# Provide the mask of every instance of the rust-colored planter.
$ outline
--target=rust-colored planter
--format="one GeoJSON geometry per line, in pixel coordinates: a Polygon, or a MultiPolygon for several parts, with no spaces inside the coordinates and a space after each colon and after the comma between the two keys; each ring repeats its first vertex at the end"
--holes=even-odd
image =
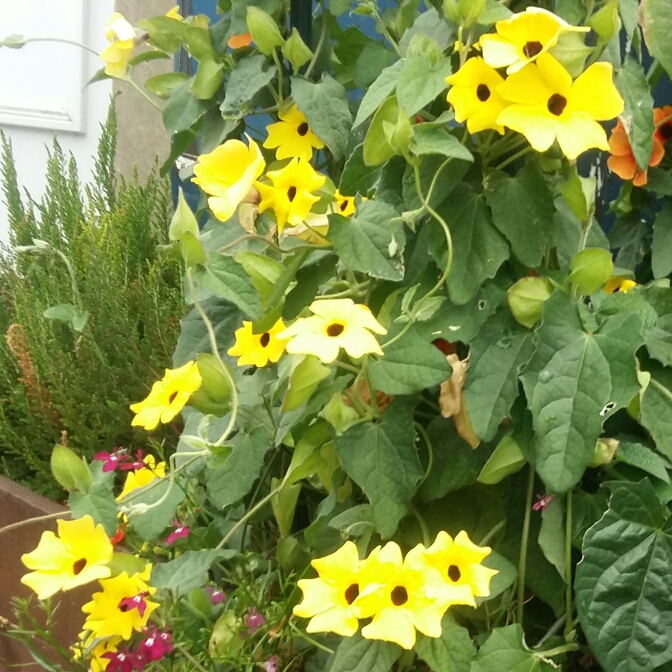
{"type": "MultiPolygon", "coordinates": [[[[12,620],[10,601],[12,597],[25,597],[31,594],[31,590],[19,582],[26,570],[21,561],[21,555],[31,551],[36,547],[43,531],[49,529],[56,530],[56,520],[47,520],[21,527],[0,535],[0,617],[12,620]]],[[[66,510],[62,506],[0,476],[0,528],[13,523],[66,510]]],[[[69,646],[75,642],[84,620],[84,616],[81,611],[81,605],[90,598],[94,584],[62,595],[56,616],[57,626],[57,637],[64,646],[69,646]]],[[[23,649],[19,643],[0,635],[0,672],[11,672],[21,668],[16,666],[28,663],[33,663],[27,670],[34,671],[36,668],[28,652],[23,649]]]]}

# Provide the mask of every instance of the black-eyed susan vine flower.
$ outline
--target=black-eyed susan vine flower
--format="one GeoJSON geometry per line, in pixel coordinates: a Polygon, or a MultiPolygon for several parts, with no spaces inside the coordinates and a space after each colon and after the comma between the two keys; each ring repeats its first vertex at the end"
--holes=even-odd
{"type": "Polygon", "coordinates": [[[148,584],[152,566],[148,564],[144,570],[131,576],[125,571],[114,577],[99,581],[102,591],[94,593],[91,601],[82,607],[82,611],[88,615],[84,625],[85,630],[89,630],[97,637],[118,636],[125,640],[129,639],[134,631],[141,631],[146,625],[153,611],[158,608],[159,604],[149,599],[157,590],[148,584]]]}
{"type": "Polygon", "coordinates": [[[566,157],[573,160],[588,149],[596,148],[608,151],[609,147],[605,130],[598,122],[616,118],[624,110],[624,102],[613,82],[613,70],[611,64],[604,62],[594,63],[574,81],[562,65],[550,54],[546,53],[538,57],[536,61],[509,77],[498,88],[498,93],[510,103],[499,115],[497,122],[524,135],[536,151],[543,152],[549,149],[556,139],[566,157]]]}
{"type": "Polygon", "coordinates": [[[605,282],[604,291],[607,293],[626,293],[633,288],[637,286],[637,284],[634,280],[621,276],[613,276],[605,282]]]}
{"type": "Polygon", "coordinates": [[[342,348],[354,359],[369,353],[383,355],[380,345],[373,334],[385,335],[387,331],[374,317],[368,306],[354,303],[351,298],[315,300],[309,307],[314,316],[299,319],[278,335],[279,338],[290,339],[286,345],[287,352],[291,354],[313,354],[326,363],[334,362],[342,348]]]}
{"type": "Polygon", "coordinates": [[[102,525],[95,525],[91,516],[87,515],[73,521],[57,520],[58,536],[51,531],[44,531],[36,550],[21,557],[23,564],[32,571],[21,578],[21,582],[36,592],[39,599],[46,599],[59,591],[67,591],[95,580],[110,576],[111,571],[108,565],[113,555],[113,547],[102,525]]]}
{"type": "Polygon", "coordinates": [[[294,104],[290,109],[278,113],[280,121],[271,124],[267,127],[268,137],[262,147],[269,149],[277,149],[276,156],[277,160],[296,157],[302,158],[309,162],[312,157],[313,149],[322,149],[324,144],[311,130],[304,115],[298,109],[294,104]]]}
{"type": "Polygon", "coordinates": [[[466,121],[469,132],[474,133],[484,130],[493,129],[503,134],[505,128],[497,121],[501,112],[508,104],[500,95],[496,89],[504,82],[504,78],[493,68],[485,63],[481,57],[475,57],[466,61],[463,67],[455,74],[446,78],[446,82],[452,86],[447,95],[447,100],[454,108],[456,121],[461,122],[466,121]]]}
{"type": "Polygon", "coordinates": [[[115,500],[121,501],[134,490],[144,487],[156,479],[165,477],[165,462],[161,462],[157,463],[153,455],[146,455],[143,460],[143,467],[134,471],[129,471],[126,478],[123,489],[115,500]]]}
{"type": "Polygon", "coordinates": [[[319,199],[313,192],[322,187],[326,179],[325,175],[318,174],[307,160],[295,157],[284,168],[274,171],[267,171],[266,176],[271,180],[272,186],[257,181],[256,186],[261,196],[261,200],[259,204],[259,213],[271,208],[275,214],[279,232],[281,233],[285,225],[297,226],[303,223],[310,212],[312,207],[319,199]]]}
{"type": "Polygon", "coordinates": [[[191,395],[201,386],[202,380],[196,362],[190,361],[181,367],[172,370],[166,369],[164,378],[160,381],[155,382],[148,396],[142,401],[131,405],[130,409],[136,414],[131,425],[144,427],[147,431],[157,427],[159,423],[169,423],[177,416],[188,402],[191,395]]]}
{"type": "Polygon", "coordinates": [[[121,79],[125,77],[136,43],[136,35],[135,28],[119,13],[115,12],[108,19],[106,30],[106,37],[110,43],[100,54],[101,59],[105,62],[105,72],[108,76],[121,79]]]}
{"type": "Polygon", "coordinates": [[[228,140],[211,152],[200,156],[194,168],[195,177],[191,180],[209,195],[208,204],[215,217],[222,222],[229,220],[234,214],[239,205],[249,199],[257,198],[253,187],[254,181],[260,177],[265,168],[265,162],[257,143],[247,136],[248,144],[236,139],[228,140]]]}
{"type": "Polygon", "coordinates": [[[278,334],[285,329],[284,322],[280,318],[268,331],[258,334],[253,333],[253,324],[245,320],[242,327],[235,332],[235,344],[228,350],[228,354],[239,357],[237,366],[249,366],[264,367],[271,363],[277,362],[285,351],[286,340],[278,338],[278,334]]]}
{"type": "MultiPolygon", "coordinates": [[[[355,197],[343,195],[337,189],[334,195],[335,202],[333,209],[335,213],[345,217],[351,216],[356,211],[355,197]]],[[[365,196],[360,199],[364,201],[368,200],[365,196]]]]}
{"type": "Polygon", "coordinates": [[[590,28],[572,26],[556,15],[542,8],[528,7],[526,11],[516,14],[510,18],[496,23],[496,34],[486,34],[481,37],[480,44],[485,62],[495,68],[506,68],[509,75],[517,72],[556,45],[560,35],[567,31],[587,32],[590,28]]]}

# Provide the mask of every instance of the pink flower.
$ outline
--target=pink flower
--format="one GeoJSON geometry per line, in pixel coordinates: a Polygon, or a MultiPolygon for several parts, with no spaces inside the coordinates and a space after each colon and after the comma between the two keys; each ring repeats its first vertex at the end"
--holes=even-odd
{"type": "Polygon", "coordinates": [[[208,595],[212,604],[215,605],[225,602],[227,598],[226,594],[221,591],[210,586],[206,586],[205,591],[208,595]]]}
{"type": "Polygon", "coordinates": [[[103,466],[102,471],[105,473],[116,470],[119,465],[123,469],[124,467],[122,463],[130,458],[129,457],[122,448],[115,448],[112,453],[106,452],[105,451],[99,452],[94,455],[94,460],[103,461],[103,466]]]}
{"type": "Polygon", "coordinates": [[[155,627],[148,633],[148,637],[140,643],[139,650],[140,654],[144,657],[147,662],[157,661],[168,655],[172,652],[174,647],[172,637],[169,632],[161,632],[155,627]]]}
{"type": "Polygon", "coordinates": [[[140,670],[144,669],[144,662],[138,655],[125,651],[118,651],[116,652],[109,652],[103,653],[101,657],[109,659],[107,666],[105,668],[106,672],[133,672],[134,669],[140,670]]]}
{"type": "Polygon", "coordinates": [[[144,592],[132,597],[127,597],[122,599],[119,603],[118,607],[122,612],[126,612],[132,609],[137,609],[141,617],[143,617],[147,606],[144,598],[147,597],[148,593],[144,592]]]}
{"type": "Polygon", "coordinates": [[[537,502],[533,504],[532,509],[535,511],[545,510],[550,502],[554,499],[554,495],[549,495],[543,496],[540,494],[536,494],[537,502]]]}
{"type": "Polygon", "coordinates": [[[185,526],[177,526],[174,530],[164,541],[169,545],[174,544],[177,539],[181,538],[185,538],[189,536],[190,531],[189,527],[185,526]]]}
{"type": "Polygon", "coordinates": [[[273,655],[269,660],[261,664],[262,669],[266,672],[277,672],[277,666],[280,659],[278,655],[273,655]]]}
{"type": "Polygon", "coordinates": [[[244,618],[244,623],[247,630],[245,635],[252,635],[261,627],[266,624],[265,618],[263,616],[256,608],[251,608],[244,618]]]}
{"type": "Polygon", "coordinates": [[[147,465],[143,461],[143,451],[138,449],[135,461],[122,464],[120,468],[123,470],[137,470],[145,468],[147,465]]]}

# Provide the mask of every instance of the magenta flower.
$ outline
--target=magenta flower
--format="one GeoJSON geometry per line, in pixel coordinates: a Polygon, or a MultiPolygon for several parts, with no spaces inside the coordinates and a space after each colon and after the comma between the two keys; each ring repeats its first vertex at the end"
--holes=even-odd
{"type": "Polygon", "coordinates": [[[94,460],[101,461],[103,462],[102,472],[105,473],[116,470],[119,465],[123,469],[122,463],[130,458],[129,457],[122,448],[115,448],[112,453],[103,451],[99,452],[94,455],[94,460]]]}
{"type": "Polygon", "coordinates": [[[226,594],[221,591],[210,586],[206,586],[205,591],[208,595],[212,604],[215,605],[225,602],[227,598],[226,594]]]}
{"type": "Polygon", "coordinates": [[[280,659],[278,655],[274,655],[265,662],[261,664],[262,669],[266,672],[277,672],[277,666],[280,659]]]}
{"type": "Polygon", "coordinates": [[[155,626],[145,640],[140,643],[139,651],[147,662],[157,661],[168,655],[172,652],[174,647],[172,637],[169,632],[160,632],[155,626]]]}
{"type": "Polygon", "coordinates": [[[129,652],[120,651],[116,652],[106,652],[100,657],[109,659],[107,666],[105,668],[106,672],[133,672],[134,669],[142,670],[144,667],[144,662],[136,655],[129,652]]]}
{"type": "Polygon", "coordinates": [[[126,462],[120,466],[122,470],[138,470],[147,467],[143,461],[143,451],[138,449],[135,461],[131,462],[126,462]]]}
{"type": "Polygon", "coordinates": [[[143,617],[147,606],[144,598],[147,597],[148,593],[144,592],[132,597],[127,597],[122,599],[119,603],[118,607],[122,612],[126,612],[132,609],[137,609],[141,617],[143,617]]]}
{"type": "Polygon", "coordinates": [[[188,526],[177,526],[174,530],[165,540],[168,545],[172,545],[180,538],[185,538],[189,536],[190,530],[188,526]]]}
{"type": "Polygon", "coordinates": [[[249,609],[244,619],[244,624],[247,630],[245,635],[252,635],[261,627],[266,624],[265,618],[263,616],[256,608],[249,609]]]}
{"type": "Polygon", "coordinates": [[[550,502],[554,499],[554,495],[549,495],[543,496],[540,494],[536,494],[537,502],[533,504],[532,509],[535,511],[545,510],[550,502]]]}

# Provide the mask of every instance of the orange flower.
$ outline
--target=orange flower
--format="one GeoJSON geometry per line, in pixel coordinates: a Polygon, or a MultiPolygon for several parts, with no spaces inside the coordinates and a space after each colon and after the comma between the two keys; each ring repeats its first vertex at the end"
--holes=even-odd
{"type": "Polygon", "coordinates": [[[663,144],[672,139],[672,112],[672,105],[668,105],[661,108],[654,109],[654,123],[656,126],[656,130],[653,137],[657,139],[663,144]],[[660,123],[664,120],[668,120],[664,123],[660,123]]]}
{"type": "MultiPolygon", "coordinates": [[[[609,169],[624,180],[632,180],[634,186],[641,186],[647,184],[647,170],[642,170],[637,166],[627,134],[620,118],[609,139],[609,144],[611,155],[607,161],[607,165],[609,169]]],[[[664,156],[664,149],[659,134],[659,128],[654,135],[653,142],[653,151],[649,163],[650,167],[657,166],[662,160],[664,156]]],[[[666,124],[661,129],[666,129],[666,124]]],[[[661,115],[660,119],[667,115],[661,115]]]]}
{"type": "Polygon", "coordinates": [[[237,49],[248,46],[252,43],[252,38],[250,33],[245,33],[241,34],[233,35],[228,41],[229,48],[233,49],[237,49]]]}

